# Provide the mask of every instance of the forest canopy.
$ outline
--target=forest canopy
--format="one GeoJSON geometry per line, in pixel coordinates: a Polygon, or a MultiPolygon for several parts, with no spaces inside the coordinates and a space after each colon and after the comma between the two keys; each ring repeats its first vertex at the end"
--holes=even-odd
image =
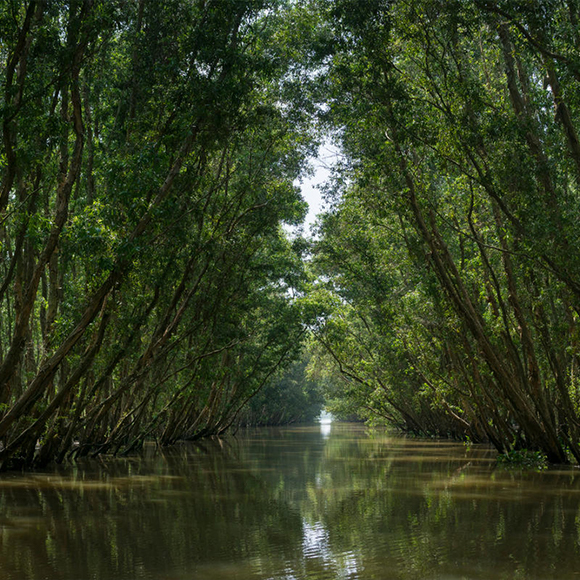
{"type": "Polygon", "coordinates": [[[278,2],[213,0],[206,2],[172,0],[165,2],[95,0],[40,2],[4,2],[0,11],[2,78],[2,178],[0,196],[0,385],[2,461],[32,464],[102,452],[129,451],[151,436],[163,444],[225,432],[254,392],[297,356],[306,327],[299,298],[305,282],[302,242],[288,239],[281,225],[300,223],[307,207],[294,183],[313,150],[313,110],[295,101],[301,66],[283,43],[282,7],[278,2]]]}
{"type": "Polygon", "coordinates": [[[335,43],[329,67],[329,122],[340,144],[344,159],[330,193],[336,203],[320,221],[315,264],[337,306],[318,331],[321,342],[348,380],[335,393],[340,404],[372,419],[380,418],[413,432],[492,442],[501,453],[523,448],[542,451],[552,462],[580,461],[578,357],[580,280],[578,94],[580,76],[578,10],[577,2],[501,2],[375,1],[360,3],[348,1],[319,3],[335,43]]]}
{"type": "Polygon", "coordinates": [[[313,416],[324,399],[334,413],[388,424],[415,433],[490,442],[502,453],[524,448],[545,453],[551,462],[580,462],[580,387],[578,378],[580,282],[578,91],[580,64],[579,8],[575,0],[534,2],[411,0],[70,0],[8,0],[0,6],[2,139],[0,162],[0,460],[3,466],[41,464],[85,455],[130,452],[151,438],[160,444],[221,434],[241,423],[266,424],[313,416]],[[333,140],[341,155],[326,189],[327,206],[310,240],[286,230],[303,222],[307,207],[297,185],[322,139],[333,140]]]}

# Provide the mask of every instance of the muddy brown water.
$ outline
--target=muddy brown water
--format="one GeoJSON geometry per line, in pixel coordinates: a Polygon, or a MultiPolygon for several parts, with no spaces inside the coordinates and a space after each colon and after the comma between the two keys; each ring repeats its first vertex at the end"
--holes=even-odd
{"type": "Polygon", "coordinates": [[[409,439],[355,425],[336,424],[320,426],[254,430],[224,440],[182,445],[160,453],[151,447],[136,457],[87,462],[34,474],[0,474],[0,580],[153,580],[446,579],[580,579],[580,470],[574,468],[520,471],[496,468],[494,451],[486,447],[409,439]]]}

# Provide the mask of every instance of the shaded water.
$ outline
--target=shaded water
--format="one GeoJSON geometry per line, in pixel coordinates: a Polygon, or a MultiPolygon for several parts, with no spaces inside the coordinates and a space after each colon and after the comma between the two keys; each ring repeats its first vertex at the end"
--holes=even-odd
{"type": "Polygon", "coordinates": [[[580,579],[580,471],[574,469],[539,472],[515,472],[495,468],[493,450],[445,442],[428,442],[369,432],[356,425],[323,426],[259,430],[220,442],[181,446],[161,454],[148,449],[142,456],[126,459],[108,459],[41,474],[3,474],[0,478],[0,580],[109,580],[150,579],[154,580],[431,579],[580,579]]]}

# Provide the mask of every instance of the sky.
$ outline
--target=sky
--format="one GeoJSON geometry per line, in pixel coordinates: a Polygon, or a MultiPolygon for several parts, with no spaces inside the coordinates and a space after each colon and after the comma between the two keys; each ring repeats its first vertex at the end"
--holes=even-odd
{"type": "Polygon", "coordinates": [[[315,221],[317,215],[323,211],[323,201],[319,186],[325,183],[330,177],[331,171],[331,167],[335,160],[337,155],[337,151],[333,145],[325,143],[319,149],[318,157],[311,160],[311,164],[314,169],[313,175],[303,178],[302,182],[295,183],[300,189],[303,197],[310,207],[305,221],[304,228],[305,233],[309,233],[310,228],[315,221]]]}

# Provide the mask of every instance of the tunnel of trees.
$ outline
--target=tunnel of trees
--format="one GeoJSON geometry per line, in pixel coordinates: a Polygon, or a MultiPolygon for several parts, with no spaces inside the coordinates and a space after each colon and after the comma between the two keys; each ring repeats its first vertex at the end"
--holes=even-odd
{"type": "Polygon", "coordinates": [[[501,453],[523,448],[540,451],[555,463],[580,462],[580,243],[579,212],[580,8],[576,0],[539,2],[411,0],[50,0],[8,0],[0,6],[2,138],[0,156],[0,462],[3,467],[40,465],[79,456],[133,451],[150,438],[160,444],[221,434],[240,424],[273,424],[313,417],[323,402],[337,415],[387,423],[406,431],[492,443],[501,453]],[[296,185],[323,139],[332,140],[340,154],[325,192],[327,204],[311,239],[287,228],[301,224],[308,209],[296,185]]]}

